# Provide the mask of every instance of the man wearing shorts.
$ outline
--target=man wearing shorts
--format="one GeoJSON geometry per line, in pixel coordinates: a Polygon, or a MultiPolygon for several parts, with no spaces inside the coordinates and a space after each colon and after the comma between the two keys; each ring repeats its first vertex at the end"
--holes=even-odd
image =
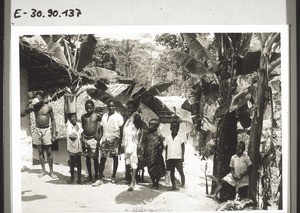
{"type": "Polygon", "coordinates": [[[101,139],[100,142],[100,151],[101,155],[99,169],[99,180],[98,180],[92,185],[94,186],[98,186],[102,184],[103,182],[102,183],[103,172],[105,168],[105,164],[107,157],[113,158],[113,171],[111,179],[111,182],[114,183],[116,182],[116,174],[118,166],[118,154],[119,150],[118,149],[120,144],[121,136],[121,132],[120,128],[122,127],[123,123],[123,118],[115,109],[115,102],[111,101],[107,103],[108,112],[104,114],[102,118],[100,123],[102,130],[103,134],[101,139]]]}
{"type": "Polygon", "coordinates": [[[170,171],[170,175],[172,186],[173,187],[169,190],[176,190],[175,175],[175,167],[179,173],[181,177],[181,185],[183,189],[185,186],[185,176],[183,170],[183,163],[184,159],[185,145],[183,139],[182,141],[178,135],[178,132],[180,127],[180,123],[177,121],[173,121],[170,125],[171,134],[167,136],[165,141],[166,143],[166,151],[167,167],[167,171],[170,171]]]}
{"type": "Polygon", "coordinates": [[[44,102],[44,97],[45,97],[44,93],[39,91],[35,93],[35,99],[31,100],[25,110],[25,113],[20,114],[23,116],[27,115],[31,112],[34,112],[35,118],[35,126],[32,133],[33,142],[37,147],[39,154],[39,159],[41,164],[42,170],[38,177],[42,177],[47,174],[45,167],[44,149],[47,154],[47,160],[49,164],[50,171],[49,175],[54,179],[58,178],[53,171],[53,159],[51,146],[53,141],[57,138],[56,127],[52,106],[44,102]],[[49,125],[51,120],[51,126],[49,125]]]}

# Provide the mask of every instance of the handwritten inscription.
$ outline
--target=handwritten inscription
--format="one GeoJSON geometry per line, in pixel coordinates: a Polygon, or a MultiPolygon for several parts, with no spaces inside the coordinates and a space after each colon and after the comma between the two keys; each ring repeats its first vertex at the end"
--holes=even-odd
{"type": "Polygon", "coordinates": [[[70,17],[70,18],[75,17],[80,17],[82,14],[81,10],[77,8],[71,9],[62,10],[50,9],[43,11],[45,10],[41,10],[33,8],[29,11],[27,11],[20,9],[16,9],[14,12],[14,18],[21,18],[25,16],[28,16],[32,18],[47,18],[47,17],[51,18],[70,17]]]}

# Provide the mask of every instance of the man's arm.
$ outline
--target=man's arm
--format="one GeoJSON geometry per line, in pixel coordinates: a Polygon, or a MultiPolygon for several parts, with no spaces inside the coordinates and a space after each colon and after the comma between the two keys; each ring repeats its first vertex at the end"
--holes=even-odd
{"type": "Polygon", "coordinates": [[[168,149],[168,145],[166,145],[165,150],[166,148],[165,155],[165,159],[167,162],[167,157],[168,149]]]}
{"type": "Polygon", "coordinates": [[[238,179],[237,175],[236,175],[233,167],[231,167],[231,173],[233,177],[233,178],[237,180],[238,179]]]}
{"type": "Polygon", "coordinates": [[[246,171],[241,174],[241,177],[245,176],[249,174],[252,168],[252,165],[249,165],[246,171]]]}
{"type": "Polygon", "coordinates": [[[49,107],[49,114],[51,122],[52,130],[52,138],[55,140],[57,136],[56,128],[56,124],[54,116],[53,109],[50,105],[49,107]]]}
{"type": "Polygon", "coordinates": [[[34,103],[30,101],[27,105],[24,112],[21,112],[21,117],[23,117],[29,114],[33,111],[34,107],[33,109],[34,105],[34,103]]]}

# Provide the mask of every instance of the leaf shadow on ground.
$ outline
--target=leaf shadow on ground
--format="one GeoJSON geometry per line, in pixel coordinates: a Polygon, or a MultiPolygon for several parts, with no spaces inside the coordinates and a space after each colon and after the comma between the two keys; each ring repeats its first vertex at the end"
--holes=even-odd
{"type": "MultiPolygon", "coordinates": [[[[45,181],[45,182],[57,184],[67,184],[67,180],[71,177],[69,176],[67,176],[62,174],[58,172],[54,172],[55,174],[58,178],[56,179],[52,179],[48,181],[45,181]]],[[[39,174],[41,173],[41,169],[31,169],[27,168],[27,169],[22,171],[22,172],[33,173],[39,174]]],[[[46,172],[48,173],[44,176],[49,176],[49,172],[46,172]]],[[[42,178],[44,178],[43,176],[42,178]]]]}
{"type": "Polygon", "coordinates": [[[25,196],[27,195],[22,195],[22,200],[23,202],[36,200],[48,198],[46,197],[48,196],[44,195],[34,194],[36,195],[31,195],[25,196]]]}
{"type": "Polygon", "coordinates": [[[139,204],[144,203],[144,204],[152,200],[163,192],[156,190],[154,190],[149,187],[140,186],[140,188],[136,189],[135,190],[130,192],[128,191],[124,191],[119,194],[115,199],[117,204],[126,204],[135,205],[139,204]]]}

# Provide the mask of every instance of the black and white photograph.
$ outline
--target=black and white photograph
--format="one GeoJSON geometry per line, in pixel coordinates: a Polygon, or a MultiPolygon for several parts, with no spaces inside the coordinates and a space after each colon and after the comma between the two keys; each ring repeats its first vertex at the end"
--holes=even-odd
{"type": "Polygon", "coordinates": [[[16,59],[13,65],[12,77],[15,83],[11,86],[13,107],[12,120],[15,134],[12,135],[12,185],[15,208],[23,213],[46,212],[211,212],[219,211],[287,212],[289,195],[289,81],[288,28],[284,26],[225,26],[155,26],[143,27],[134,26],[130,27],[46,27],[16,28],[12,33],[12,57],[16,59]]]}

